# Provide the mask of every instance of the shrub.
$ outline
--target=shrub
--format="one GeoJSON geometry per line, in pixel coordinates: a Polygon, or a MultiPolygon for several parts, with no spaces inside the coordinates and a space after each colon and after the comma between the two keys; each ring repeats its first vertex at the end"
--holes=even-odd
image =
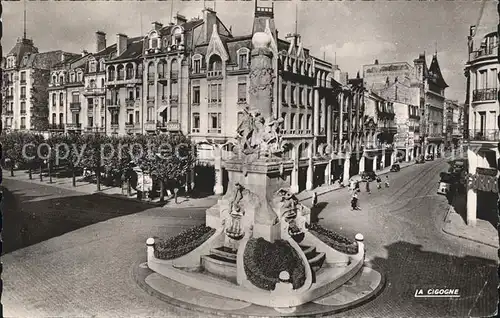
{"type": "Polygon", "coordinates": [[[332,248],[343,253],[348,254],[357,254],[359,249],[357,242],[351,240],[345,237],[334,232],[324,228],[318,224],[314,223],[309,226],[309,231],[315,236],[323,242],[332,248]]]}
{"type": "Polygon", "coordinates": [[[290,279],[294,289],[299,289],[305,282],[305,267],[296,251],[286,241],[280,240],[271,243],[262,238],[250,239],[247,244],[244,254],[244,268],[248,279],[257,287],[267,290],[274,290],[276,285],[279,281],[279,272],[286,271],[290,273],[290,279]]]}
{"type": "Polygon", "coordinates": [[[185,255],[201,245],[204,242],[215,233],[215,229],[204,225],[200,225],[183,231],[177,235],[164,240],[160,240],[155,243],[154,253],[156,258],[166,260],[174,259],[185,255]]]}

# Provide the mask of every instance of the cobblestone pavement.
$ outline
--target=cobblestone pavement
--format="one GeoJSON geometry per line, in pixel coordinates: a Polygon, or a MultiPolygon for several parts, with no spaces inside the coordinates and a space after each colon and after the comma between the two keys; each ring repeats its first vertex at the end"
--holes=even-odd
{"type": "MultiPolygon", "coordinates": [[[[171,236],[183,229],[204,222],[204,208],[175,209],[132,207],[131,202],[109,203],[102,198],[90,198],[70,191],[54,193],[51,187],[4,180],[4,185],[14,197],[14,201],[5,200],[3,211],[20,214],[52,215],[53,221],[40,224],[41,230],[55,220],[79,221],[88,209],[103,210],[104,218],[91,220],[99,223],[83,227],[2,256],[4,287],[3,301],[5,317],[91,316],[102,317],[138,317],[207,316],[172,307],[144,292],[133,280],[131,274],[132,266],[137,260],[146,258],[145,240],[151,236],[171,236]],[[55,209],[55,202],[65,202],[64,209],[55,209]],[[67,199],[54,199],[59,195],[67,199]],[[57,210],[62,215],[56,219],[57,210]]],[[[352,237],[358,232],[364,235],[367,248],[367,259],[387,275],[387,286],[380,296],[367,304],[337,316],[388,317],[489,316],[496,307],[498,279],[496,273],[496,249],[450,236],[440,231],[447,207],[446,198],[436,195],[438,174],[446,168],[445,161],[436,161],[409,167],[390,175],[392,187],[378,191],[372,184],[372,195],[362,192],[360,196],[362,211],[350,211],[348,190],[334,191],[319,197],[319,206],[324,208],[318,215],[320,224],[352,237]],[[459,288],[462,297],[458,299],[414,299],[415,288],[459,288]]],[[[4,227],[11,226],[5,218],[4,227]]]]}

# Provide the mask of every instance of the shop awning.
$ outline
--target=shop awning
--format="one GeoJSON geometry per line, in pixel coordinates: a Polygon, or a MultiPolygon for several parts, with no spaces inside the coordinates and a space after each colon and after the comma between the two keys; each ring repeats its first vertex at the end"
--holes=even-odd
{"type": "Polygon", "coordinates": [[[167,105],[163,105],[159,107],[158,112],[160,113],[164,112],[167,108],[167,105]]]}

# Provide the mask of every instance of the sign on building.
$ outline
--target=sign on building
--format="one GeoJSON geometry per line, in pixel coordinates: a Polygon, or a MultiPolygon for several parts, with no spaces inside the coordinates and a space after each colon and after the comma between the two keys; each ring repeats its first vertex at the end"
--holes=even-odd
{"type": "Polygon", "coordinates": [[[497,170],[492,168],[484,168],[476,167],[476,174],[468,174],[468,182],[467,184],[469,189],[473,189],[475,190],[488,192],[499,193],[498,184],[497,170]]]}

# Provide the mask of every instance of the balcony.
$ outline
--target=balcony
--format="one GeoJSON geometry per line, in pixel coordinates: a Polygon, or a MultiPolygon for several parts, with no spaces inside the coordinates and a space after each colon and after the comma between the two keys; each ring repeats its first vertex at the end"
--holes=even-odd
{"type": "Polygon", "coordinates": [[[26,85],[26,79],[21,79],[20,81],[20,85],[26,85]]]}
{"type": "Polygon", "coordinates": [[[66,125],[68,130],[81,130],[81,123],[69,123],[66,125]]]}
{"type": "Polygon", "coordinates": [[[120,104],[121,104],[119,100],[112,100],[108,99],[106,100],[106,104],[109,110],[109,108],[120,108],[120,104]]]}
{"type": "Polygon", "coordinates": [[[493,46],[485,47],[479,50],[471,52],[469,56],[469,60],[471,60],[471,61],[479,58],[489,56],[493,57],[497,55],[498,47],[498,45],[494,47],[493,46]]]}
{"type": "Polygon", "coordinates": [[[20,99],[26,99],[26,95],[25,94],[21,94],[20,97],[20,99]]]}
{"type": "Polygon", "coordinates": [[[178,102],[178,95],[171,95],[169,98],[170,104],[177,104],[178,102]]]}
{"type": "Polygon", "coordinates": [[[49,124],[49,128],[48,126],[49,131],[51,131],[64,130],[65,126],[64,124],[49,124]]]}
{"type": "Polygon", "coordinates": [[[469,139],[472,141],[488,141],[495,142],[500,141],[500,130],[498,129],[486,129],[482,130],[476,129],[474,130],[469,130],[469,139]]]}
{"type": "Polygon", "coordinates": [[[97,127],[91,126],[87,126],[85,129],[86,132],[89,133],[104,133],[105,131],[104,127],[97,127]]]}
{"type": "Polygon", "coordinates": [[[89,116],[93,116],[94,114],[94,108],[95,107],[91,106],[89,107],[88,107],[87,111],[87,115],[89,116]]]}
{"type": "Polygon", "coordinates": [[[161,129],[164,130],[172,132],[177,132],[181,130],[181,124],[177,122],[169,121],[171,122],[162,122],[160,121],[156,123],[156,127],[161,129]]]}
{"type": "Polygon", "coordinates": [[[162,81],[163,82],[168,80],[168,78],[167,74],[163,73],[158,73],[158,81],[162,81]]]}
{"type": "Polygon", "coordinates": [[[27,111],[26,113],[26,109],[21,109],[20,112],[21,115],[26,115],[27,111]]]}
{"type": "Polygon", "coordinates": [[[22,130],[26,129],[26,125],[20,125],[20,129],[22,130]]]}
{"type": "Polygon", "coordinates": [[[8,116],[13,116],[13,110],[8,110],[4,113],[8,116]]]}
{"type": "Polygon", "coordinates": [[[154,121],[151,121],[151,120],[144,123],[144,129],[147,131],[156,131],[157,125],[158,124],[154,121]]]}
{"type": "Polygon", "coordinates": [[[129,108],[131,108],[135,107],[135,99],[125,99],[126,106],[129,108]]]}
{"type": "Polygon", "coordinates": [[[71,102],[70,105],[70,110],[75,112],[79,112],[81,109],[81,103],[79,102],[71,102]]]}
{"type": "Polygon", "coordinates": [[[85,95],[101,95],[105,94],[105,88],[90,87],[86,87],[83,93],[85,95]]]}
{"type": "Polygon", "coordinates": [[[14,96],[12,94],[8,94],[7,96],[6,94],[6,99],[13,99],[14,96]]]}
{"type": "Polygon", "coordinates": [[[216,70],[214,71],[208,71],[207,74],[207,79],[223,79],[222,70],[216,70]]]}
{"type": "Polygon", "coordinates": [[[497,95],[498,89],[496,88],[488,88],[484,89],[477,89],[473,91],[473,97],[472,101],[474,102],[483,101],[491,101],[495,100],[496,101],[498,97],[497,95]]]}

